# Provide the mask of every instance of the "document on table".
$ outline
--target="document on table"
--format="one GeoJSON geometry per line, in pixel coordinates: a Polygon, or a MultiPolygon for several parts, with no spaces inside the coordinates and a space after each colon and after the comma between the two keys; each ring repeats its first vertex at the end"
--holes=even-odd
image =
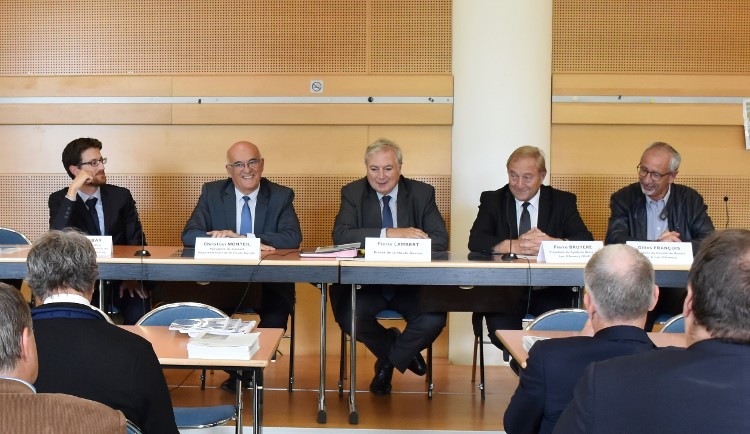
{"type": "Polygon", "coordinates": [[[546,337],[526,335],[522,337],[522,345],[525,351],[528,353],[533,345],[537,342],[541,340],[550,339],[547,337],[546,337]]]}

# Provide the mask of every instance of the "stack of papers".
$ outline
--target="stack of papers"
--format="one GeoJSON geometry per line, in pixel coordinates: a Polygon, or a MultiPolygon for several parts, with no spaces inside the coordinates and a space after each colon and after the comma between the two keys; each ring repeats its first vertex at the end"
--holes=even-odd
{"type": "Polygon", "coordinates": [[[354,243],[344,244],[339,245],[318,247],[313,249],[304,249],[300,250],[300,257],[327,258],[351,258],[356,257],[361,244],[358,242],[354,243]]]}
{"type": "Polygon", "coordinates": [[[207,333],[220,335],[237,334],[246,334],[255,327],[256,321],[242,321],[241,319],[227,318],[197,318],[195,319],[180,319],[176,320],[169,326],[169,330],[175,330],[180,332],[189,334],[190,337],[200,337],[207,333]]]}
{"type": "Polygon", "coordinates": [[[528,353],[533,345],[537,342],[541,340],[550,339],[547,337],[546,337],[526,335],[522,337],[522,345],[525,351],[528,353]]]}
{"type": "Polygon", "coordinates": [[[250,360],[259,348],[259,333],[239,334],[228,334],[224,335],[207,333],[200,337],[191,338],[187,346],[188,358],[207,359],[238,360],[250,360]]]}

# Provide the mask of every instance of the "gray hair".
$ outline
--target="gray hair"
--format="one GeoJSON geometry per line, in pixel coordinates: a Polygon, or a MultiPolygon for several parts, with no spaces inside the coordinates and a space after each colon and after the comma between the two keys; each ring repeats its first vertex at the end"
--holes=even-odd
{"type": "Polygon", "coordinates": [[[538,172],[541,173],[547,173],[545,156],[543,151],[537,147],[526,145],[528,146],[522,146],[513,151],[513,152],[509,157],[506,163],[506,169],[508,169],[511,163],[517,160],[525,158],[534,158],[538,172]]]}
{"type": "Polygon", "coordinates": [[[26,280],[36,297],[43,300],[52,294],[57,290],[69,288],[82,293],[92,290],[98,275],[98,266],[96,262],[96,253],[92,244],[82,233],[75,230],[56,231],[52,230],[43,235],[35,241],[27,257],[27,265],[28,271],[26,280]]]}
{"type": "Polygon", "coordinates": [[[395,152],[399,166],[402,165],[403,156],[400,147],[394,142],[388,139],[381,138],[370,144],[367,148],[364,157],[364,161],[366,165],[369,157],[376,153],[386,150],[392,150],[395,152]]]}
{"type": "Polygon", "coordinates": [[[25,328],[32,330],[32,321],[29,307],[17,289],[7,284],[0,282],[0,373],[8,373],[13,371],[21,357],[22,343],[22,333],[25,328]]]}
{"type": "Polygon", "coordinates": [[[668,152],[671,156],[670,155],[669,172],[677,172],[681,163],[681,157],[679,153],[672,146],[665,142],[654,142],[646,147],[643,153],[644,154],[652,149],[660,149],[668,152]]]}
{"type": "Polygon", "coordinates": [[[584,279],[586,290],[594,300],[602,317],[607,321],[626,321],[635,320],[647,314],[653,297],[653,288],[655,283],[653,267],[649,260],[635,248],[622,244],[612,244],[604,247],[593,255],[584,269],[584,279]]]}

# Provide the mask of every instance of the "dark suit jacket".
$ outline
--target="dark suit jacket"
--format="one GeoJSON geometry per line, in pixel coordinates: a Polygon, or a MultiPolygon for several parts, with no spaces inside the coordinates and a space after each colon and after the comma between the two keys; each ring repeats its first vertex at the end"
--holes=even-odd
{"type": "MultiPolygon", "coordinates": [[[[84,319],[62,318],[39,319],[35,318],[33,322],[39,361],[39,373],[35,386],[40,393],[64,393],[96,401],[123,412],[127,418],[141,428],[144,434],[177,433],[171,399],[163,373],[151,344],[144,339],[107,322],[103,319],[84,319]]],[[[78,309],[88,313],[94,311],[86,306],[73,303],[53,303],[42,306],[46,308],[59,307],[63,310],[78,309]]]]}
{"type": "MultiPolygon", "coordinates": [[[[496,191],[486,191],[481,194],[478,214],[471,229],[468,246],[471,252],[491,253],[494,246],[505,240],[518,238],[516,211],[513,197],[507,185],[496,191]]],[[[560,238],[577,241],[588,241],[593,240],[593,236],[586,227],[577,209],[576,198],[574,194],[543,185],[540,188],[540,194],[537,227],[551,237],[560,238]]]]}
{"type": "MultiPolygon", "coordinates": [[[[129,190],[115,185],[105,184],[100,187],[102,204],[104,212],[104,235],[112,235],[113,245],[141,245],[142,239],[145,244],[145,238],[134,200],[129,190]]],[[[96,227],[82,199],[77,194],[75,203],[66,198],[67,188],[52,193],[49,197],[48,203],[50,214],[50,229],[62,230],[68,227],[74,227],[89,235],[96,234],[96,227]]]]}
{"type": "Polygon", "coordinates": [[[750,344],[733,344],[711,339],[695,343],[686,349],[670,348],[639,355],[619,358],[592,364],[586,370],[576,388],[573,400],[560,417],[555,433],[658,433],[662,434],[707,433],[750,433],[750,344]]]}
{"type": "MultiPolygon", "coordinates": [[[[342,244],[360,242],[363,248],[366,237],[380,237],[382,219],[380,203],[376,192],[369,184],[365,177],[344,186],[341,190],[341,205],[335,220],[333,230],[333,240],[335,244],[342,244]]],[[[448,236],[445,223],[436,205],[434,188],[430,185],[419,181],[409,179],[402,176],[399,181],[398,188],[396,224],[399,228],[414,227],[426,232],[432,241],[432,250],[439,251],[444,251],[448,249],[448,236]]]]}
{"type": "Polygon", "coordinates": [[[120,412],[97,402],[63,394],[50,394],[36,393],[26,384],[13,380],[0,378],[0,432],[6,433],[23,434],[53,433],[60,434],[106,434],[113,433],[124,434],[126,430],[126,423],[124,415],[120,412]]]}
{"type": "MultiPolygon", "coordinates": [[[[269,181],[263,177],[260,184],[255,212],[253,216],[254,226],[254,234],[264,244],[280,249],[298,248],[302,240],[300,224],[293,205],[294,193],[292,189],[269,181]]],[[[182,233],[182,240],[184,245],[190,247],[194,246],[196,237],[208,237],[207,232],[215,230],[227,230],[236,231],[236,206],[234,185],[230,177],[229,179],[210,182],[203,185],[201,195],[195,208],[182,233]]]]}
{"type": "Polygon", "coordinates": [[[508,434],[527,433],[551,433],[561,413],[571,400],[575,386],[584,370],[590,363],[620,356],[640,353],[652,350],[656,347],[643,329],[630,326],[614,326],[599,331],[592,337],[579,336],[561,339],[553,339],[537,342],[530,350],[526,368],[520,372],[519,384],[505,413],[504,420],[504,429],[508,434]]]}
{"type": "MultiPolygon", "coordinates": [[[[707,206],[699,193],[687,186],[672,184],[670,196],[665,208],[669,230],[679,232],[681,241],[693,243],[693,254],[697,253],[700,242],[714,230],[713,222],[707,213],[707,206]]],[[[646,200],[639,183],[633,183],[612,194],[610,202],[611,213],[604,244],[624,243],[628,241],[647,241],[647,225],[646,200]]]]}

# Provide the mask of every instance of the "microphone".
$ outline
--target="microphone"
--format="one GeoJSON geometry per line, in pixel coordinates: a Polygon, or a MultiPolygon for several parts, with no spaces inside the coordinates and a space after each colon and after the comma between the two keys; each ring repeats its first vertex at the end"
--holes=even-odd
{"type": "Polygon", "coordinates": [[[725,204],[725,210],[726,216],[725,229],[729,228],[728,227],[730,218],[728,205],[729,197],[724,195],[723,200],[725,204]]]}
{"type": "Polygon", "coordinates": [[[511,213],[509,212],[509,208],[511,204],[510,198],[510,194],[506,192],[505,198],[506,206],[506,218],[508,222],[509,236],[509,252],[502,255],[500,260],[508,262],[518,259],[518,255],[512,252],[512,237],[513,233],[511,220],[510,217],[511,213]]]}
{"type": "Polygon", "coordinates": [[[136,251],[133,256],[142,257],[147,256],[151,256],[150,252],[149,251],[145,249],[145,237],[142,225],[139,216],[138,217],[138,221],[140,230],[141,244],[141,249],[136,251]]]}
{"type": "Polygon", "coordinates": [[[667,219],[668,215],[665,208],[661,213],[659,217],[660,219],[665,220],[667,219]]]}

